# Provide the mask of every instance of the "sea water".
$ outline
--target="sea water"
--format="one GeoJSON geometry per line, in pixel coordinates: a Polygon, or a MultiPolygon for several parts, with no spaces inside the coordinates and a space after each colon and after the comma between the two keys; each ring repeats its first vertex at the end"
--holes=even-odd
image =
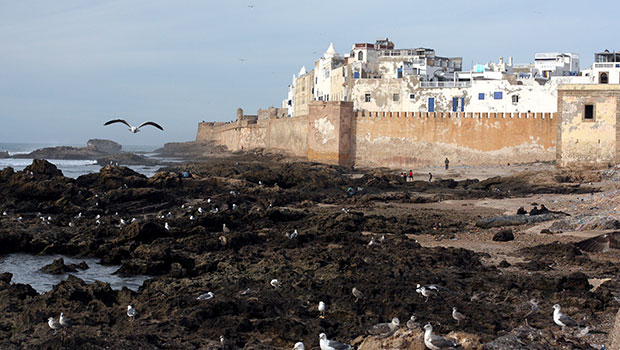
{"type": "MultiPolygon", "coordinates": [[[[102,166],[98,165],[96,160],[64,160],[48,159],[48,161],[54,164],[62,171],[64,176],[74,178],[78,177],[85,174],[98,172],[102,166]]],[[[9,155],[22,154],[26,154],[41,148],[59,146],[52,144],[22,143],[0,143],[0,151],[8,151],[9,155]]],[[[33,159],[24,159],[0,158],[0,170],[10,166],[16,171],[20,171],[32,163],[33,159]]],[[[128,152],[143,153],[148,156],[148,153],[156,149],[156,146],[140,145],[123,145],[123,150],[128,152]]],[[[160,166],[143,166],[135,165],[129,167],[137,172],[149,177],[156,173],[160,166]]],[[[84,145],[67,145],[65,146],[84,147],[84,145]]]]}
{"type": "Polygon", "coordinates": [[[11,282],[16,283],[29,284],[39,293],[44,293],[51,290],[53,286],[68,278],[69,274],[75,275],[87,283],[93,283],[98,280],[110,284],[112,289],[118,290],[124,287],[136,291],[144,282],[149,276],[139,276],[123,277],[113,274],[118,270],[119,266],[113,266],[101,265],[97,259],[87,258],[72,258],[60,255],[36,255],[21,253],[8,254],[0,257],[0,273],[9,272],[13,274],[11,282]],[[89,268],[85,270],[62,274],[50,274],[42,272],[41,268],[51,263],[57,258],[63,258],[66,265],[79,263],[85,261],[89,268]]]}

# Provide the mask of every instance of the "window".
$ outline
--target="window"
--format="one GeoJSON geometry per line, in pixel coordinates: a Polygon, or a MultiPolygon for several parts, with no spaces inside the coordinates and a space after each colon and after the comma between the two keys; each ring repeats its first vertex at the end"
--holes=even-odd
{"type": "Polygon", "coordinates": [[[365,102],[371,102],[371,95],[370,93],[366,93],[365,96],[365,102]]]}
{"type": "Polygon", "coordinates": [[[483,93],[479,93],[478,95],[478,99],[480,100],[484,100],[485,98],[485,94],[483,93]]]}
{"type": "Polygon", "coordinates": [[[518,103],[519,101],[519,96],[517,95],[513,95],[512,98],[512,103],[518,103]]]}
{"type": "Polygon", "coordinates": [[[358,53],[358,60],[361,61],[363,60],[363,53],[364,52],[360,51],[358,53]]]}
{"type": "Polygon", "coordinates": [[[409,94],[409,98],[410,100],[414,100],[415,98],[415,94],[409,94]]]}
{"type": "Polygon", "coordinates": [[[358,72],[354,72],[354,79],[359,79],[360,77],[360,73],[358,72]]]}
{"type": "Polygon", "coordinates": [[[429,97],[428,100],[428,112],[435,112],[435,98],[431,97],[429,97]]]}
{"type": "Polygon", "coordinates": [[[608,84],[608,73],[606,72],[601,72],[599,75],[599,84],[608,84]]]}
{"type": "Polygon", "coordinates": [[[585,105],[584,116],[584,120],[588,121],[594,121],[594,105],[585,105]]]}
{"type": "Polygon", "coordinates": [[[399,100],[399,94],[393,94],[393,100],[394,102],[398,102],[399,100]]]}
{"type": "Polygon", "coordinates": [[[502,92],[494,92],[494,99],[498,100],[501,99],[502,99],[502,94],[503,96],[502,92]]]}

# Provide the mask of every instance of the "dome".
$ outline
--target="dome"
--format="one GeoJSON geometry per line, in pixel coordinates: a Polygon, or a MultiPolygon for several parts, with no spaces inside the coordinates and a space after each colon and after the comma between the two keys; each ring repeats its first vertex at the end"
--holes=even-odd
{"type": "Polygon", "coordinates": [[[325,59],[331,58],[335,56],[338,56],[338,54],[335,49],[333,43],[330,43],[330,44],[327,50],[323,55],[325,59]]]}

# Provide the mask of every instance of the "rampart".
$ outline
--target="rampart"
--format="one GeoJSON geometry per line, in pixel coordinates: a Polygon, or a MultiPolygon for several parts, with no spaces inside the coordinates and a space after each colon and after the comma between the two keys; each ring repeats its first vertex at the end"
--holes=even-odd
{"type": "Polygon", "coordinates": [[[324,163],[376,167],[380,166],[403,169],[429,165],[440,166],[447,156],[452,165],[491,165],[555,160],[557,121],[554,113],[475,113],[453,112],[449,113],[415,112],[353,112],[353,103],[336,101],[330,102],[314,101],[310,103],[308,115],[290,118],[273,116],[248,122],[242,113],[234,123],[200,123],[196,142],[211,140],[232,150],[259,148],[279,151],[324,163]]]}

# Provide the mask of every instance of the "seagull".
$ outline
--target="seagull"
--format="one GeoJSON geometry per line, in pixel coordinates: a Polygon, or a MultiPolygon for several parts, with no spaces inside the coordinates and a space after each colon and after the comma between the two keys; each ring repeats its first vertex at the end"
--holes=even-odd
{"type": "Polygon", "coordinates": [[[251,291],[251,290],[252,289],[248,288],[244,290],[239,293],[241,295],[247,295],[252,292],[251,291]]]}
{"type": "Polygon", "coordinates": [[[288,232],[284,235],[289,239],[294,239],[298,237],[298,233],[296,229],[291,233],[288,233],[288,232]]]}
{"type": "Polygon", "coordinates": [[[416,316],[414,315],[412,315],[406,324],[407,328],[411,330],[415,329],[419,329],[420,325],[416,321],[416,316]]]}
{"type": "Polygon", "coordinates": [[[320,313],[320,318],[324,318],[325,316],[324,317],[327,308],[325,303],[322,301],[320,301],[318,305],[318,310],[320,313]]]}
{"type": "Polygon", "coordinates": [[[452,318],[457,321],[457,325],[461,323],[459,322],[467,318],[466,317],[466,316],[459,312],[458,312],[456,307],[453,307],[452,314],[452,318]]]}
{"type": "Polygon", "coordinates": [[[536,314],[538,310],[538,301],[534,298],[529,300],[525,303],[518,307],[518,308],[511,316],[515,317],[516,318],[525,319],[525,322],[527,326],[528,324],[528,319],[536,314]]]}
{"type": "Polygon", "coordinates": [[[355,296],[356,300],[354,301],[358,302],[360,300],[358,299],[363,299],[364,297],[363,293],[360,291],[355,287],[353,287],[352,292],[353,296],[355,296]]]}
{"type": "Polygon", "coordinates": [[[201,295],[196,298],[198,300],[208,300],[214,298],[214,293],[212,292],[208,292],[206,293],[201,295]]]}
{"type": "Polygon", "coordinates": [[[328,340],[326,334],[322,332],[319,336],[320,342],[320,349],[323,350],[344,350],[353,349],[350,345],[337,342],[338,341],[328,340]]]}
{"type": "Polygon", "coordinates": [[[59,319],[59,324],[64,328],[69,328],[73,325],[73,321],[71,319],[64,316],[64,313],[61,312],[59,319]]]}
{"type": "Polygon", "coordinates": [[[559,304],[555,304],[553,307],[554,311],[553,315],[553,319],[556,324],[562,327],[562,331],[564,331],[564,328],[568,326],[569,327],[579,327],[578,323],[568,316],[560,312],[561,308],[559,304]]]}
{"type": "Polygon", "coordinates": [[[165,222],[164,228],[169,231],[170,230],[170,226],[169,226],[168,222],[165,222]]]}
{"type": "Polygon", "coordinates": [[[295,344],[293,350],[305,350],[305,346],[304,346],[303,342],[298,342],[296,343],[295,344]]]}
{"type": "Polygon", "coordinates": [[[460,346],[454,339],[445,338],[432,334],[432,325],[429,323],[424,326],[425,331],[424,336],[424,343],[426,347],[432,350],[437,350],[451,348],[456,348],[460,346]]]}
{"type": "Polygon", "coordinates": [[[126,225],[127,223],[122,217],[120,220],[120,225],[126,225]]]}
{"type": "Polygon", "coordinates": [[[271,286],[277,289],[282,287],[281,281],[280,283],[277,279],[272,279],[270,283],[271,286]]]}
{"type": "Polygon", "coordinates": [[[225,222],[223,225],[222,232],[225,233],[229,233],[230,231],[230,229],[226,226],[225,222]]]}
{"type": "Polygon", "coordinates": [[[381,335],[385,336],[390,334],[396,331],[400,326],[400,322],[398,318],[393,318],[391,322],[389,323],[380,323],[375,325],[367,331],[368,334],[373,335],[381,335]]]}
{"type": "Polygon", "coordinates": [[[214,214],[219,212],[219,208],[213,208],[215,209],[211,209],[210,212],[211,213],[213,213],[214,214]]]}
{"type": "Polygon", "coordinates": [[[130,132],[135,133],[139,132],[141,127],[149,125],[153,126],[163,131],[164,129],[158,124],[154,122],[150,121],[145,122],[140,125],[137,127],[133,126],[123,119],[114,119],[104,123],[104,127],[105,126],[115,123],[122,123],[129,127],[130,132]]]}
{"type": "Polygon", "coordinates": [[[51,329],[55,331],[53,332],[56,333],[56,331],[62,327],[61,324],[52,317],[49,317],[48,320],[48,324],[51,329]]]}
{"type": "Polygon", "coordinates": [[[5,211],[4,210],[2,215],[4,216],[7,216],[9,214],[5,211]]]}
{"type": "Polygon", "coordinates": [[[127,310],[127,314],[132,322],[137,314],[136,308],[135,310],[131,305],[128,305],[127,310]]]}
{"type": "Polygon", "coordinates": [[[415,290],[417,292],[426,298],[425,302],[428,302],[429,297],[432,297],[437,295],[437,291],[430,288],[427,289],[427,287],[423,286],[415,290]]]}
{"type": "Polygon", "coordinates": [[[198,211],[199,214],[203,214],[204,212],[204,211],[200,206],[197,211],[198,211]]]}

